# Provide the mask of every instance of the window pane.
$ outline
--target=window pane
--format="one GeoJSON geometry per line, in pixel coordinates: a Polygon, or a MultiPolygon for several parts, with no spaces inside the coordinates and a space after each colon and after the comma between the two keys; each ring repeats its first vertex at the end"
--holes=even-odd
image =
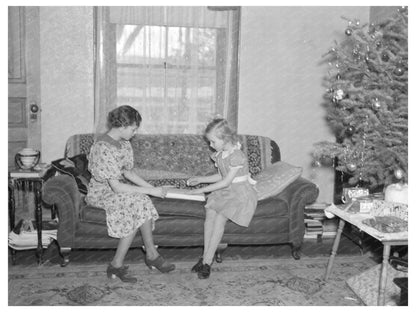
{"type": "Polygon", "coordinates": [[[142,130],[149,133],[200,133],[208,120],[216,111],[218,86],[218,81],[224,81],[224,72],[223,67],[217,69],[217,55],[226,49],[217,49],[218,41],[226,36],[218,36],[218,29],[202,28],[151,26],[125,25],[118,25],[116,30],[117,36],[116,56],[117,60],[117,105],[130,105],[138,109],[144,119],[142,130]]]}

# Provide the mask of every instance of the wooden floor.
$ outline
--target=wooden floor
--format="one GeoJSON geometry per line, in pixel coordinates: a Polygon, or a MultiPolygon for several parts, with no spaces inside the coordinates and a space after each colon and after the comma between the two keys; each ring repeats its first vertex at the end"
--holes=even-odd
{"type": "MultiPolygon", "coordinates": [[[[289,245],[275,245],[271,246],[228,246],[223,255],[223,261],[259,258],[260,259],[268,259],[291,258],[291,249],[289,245]]],[[[376,261],[381,259],[382,255],[382,245],[377,241],[368,236],[362,242],[361,247],[351,239],[343,235],[338,250],[338,255],[359,255],[365,253],[371,253],[371,255],[376,261]]],[[[114,250],[72,250],[70,257],[70,263],[106,263],[110,262],[114,254],[114,250]]],[[[301,257],[308,257],[329,256],[332,248],[333,238],[325,238],[319,242],[315,239],[305,239],[301,251],[301,257]]],[[[202,252],[202,247],[189,247],[187,248],[159,248],[159,252],[167,259],[172,262],[177,261],[197,261],[202,252]]],[[[35,254],[35,250],[16,251],[16,264],[23,265],[34,265],[38,262],[35,254]]],[[[49,265],[59,264],[61,260],[56,243],[52,243],[50,247],[44,250],[44,254],[43,258],[49,265]]],[[[132,248],[128,253],[125,260],[126,263],[135,263],[143,261],[144,257],[144,253],[141,248],[132,248]]],[[[11,258],[9,249],[9,265],[11,265],[11,258]]]]}

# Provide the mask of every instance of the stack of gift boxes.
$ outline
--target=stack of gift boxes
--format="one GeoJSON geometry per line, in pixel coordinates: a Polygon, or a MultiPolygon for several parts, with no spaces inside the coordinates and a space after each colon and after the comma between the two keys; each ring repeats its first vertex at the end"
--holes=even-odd
{"type": "Polygon", "coordinates": [[[365,219],[361,222],[376,229],[381,232],[387,233],[404,232],[408,230],[408,214],[407,195],[399,199],[403,202],[392,201],[390,194],[375,193],[369,194],[368,190],[364,188],[357,188],[345,188],[343,191],[343,195],[342,199],[345,204],[339,205],[340,208],[353,214],[368,215],[368,219],[365,219]]]}
{"type": "MultiPolygon", "coordinates": [[[[356,187],[352,188],[344,188],[342,199],[344,204],[340,205],[343,209],[347,209],[349,213],[368,214],[369,218],[377,219],[376,217],[384,217],[379,219],[387,218],[391,218],[393,223],[393,218],[398,218],[406,222],[407,226],[408,217],[408,207],[407,203],[392,202],[384,199],[384,194],[380,193],[369,194],[368,189],[356,187]]],[[[305,220],[305,239],[316,239],[320,240],[324,237],[335,237],[338,225],[338,218],[327,218],[325,214],[325,209],[331,204],[321,203],[317,203],[305,206],[304,214],[305,220]]],[[[407,227],[401,227],[407,231],[407,227]]]]}

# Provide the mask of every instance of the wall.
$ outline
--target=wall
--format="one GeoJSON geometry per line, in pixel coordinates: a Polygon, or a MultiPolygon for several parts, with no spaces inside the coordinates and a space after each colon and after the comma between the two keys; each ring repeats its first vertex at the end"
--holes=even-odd
{"type": "Polygon", "coordinates": [[[64,156],[65,141],[73,133],[93,132],[93,113],[94,109],[93,100],[93,12],[92,7],[40,7],[40,51],[41,59],[40,63],[41,75],[42,139],[42,162],[48,162],[64,156]]]}
{"type": "Polygon", "coordinates": [[[357,18],[362,24],[369,21],[369,7],[242,7],[239,113],[239,132],[269,136],[279,144],[283,160],[304,168],[303,176],[315,182],[320,188],[319,201],[331,202],[333,195],[333,168],[312,168],[312,143],[324,140],[334,141],[334,138],[325,122],[325,111],[321,106],[325,89],[322,83],[329,65],[323,61],[322,57],[334,44],[334,40],[341,41],[345,36],[344,31],[349,22],[339,17],[344,16],[353,20],[357,18]]]}
{"type": "MultiPolygon", "coordinates": [[[[239,132],[269,136],[278,142],[281,149],[283,160],[304,168],[303,176],[313,181],[319,185],[321,192],[320,201],[331,201],[333,190],[333,173],[331,169],[320,168],[314,169],[310,167],[312,144],[323,139],[334,140],[324,120],[325,112],[320,106],[325,90],[321,83],[327,68],[321,57],[332,46],[335,39],[342,39],[347,22],[339,17],[358,18],[363,23],[368,21],[370,7],[242,7],[239,100],[239,132]]],[[[93,131],[93,7],[40,7],[42,128],[42,149],[43,161],[48,162],[63,156],[65,140],[72,134],[93,131]]]]}

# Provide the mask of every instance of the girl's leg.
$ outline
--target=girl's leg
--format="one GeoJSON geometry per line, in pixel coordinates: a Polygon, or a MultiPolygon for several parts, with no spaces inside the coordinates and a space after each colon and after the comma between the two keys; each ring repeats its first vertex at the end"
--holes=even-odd
{"type": "Polygon", "coordinates": [[[149,260],[153,260],[157,258],[159,255],[154,244],[152,230],[152,220],[148,219],[140,228],[141,233],[143,241],[145,246],[146,252],[146,256],[149,260]]]}
{"type": "Polygon", "coordinates": [[[204,250],[203,257],[205,258],[206,253],[210,242],[213,230],[215,220],[217,213],[215,210],[210,209],[206,209],[206,218],[204,224],[204,250]]]}
{"type": "Polygon", "coordinates": [[[124,265],[123,264],[126,255],[137,232],[137,228],[133,233],[126,237],[120,238],[118,244],[117,248],[116,253],[111,263],[112,267],[119,268],[124,265]]]}
{"type": "Polygon", "coordinates": [[[217,213],[215,217],[213,226],[209,242],[205,252],[204,251],[204,256],[203,263],[205,263],[211,265],[214,255],[219,244],[222,238],[224,231],[225,225],[228,219],[224,216],[220,214],[217,213]]]}

